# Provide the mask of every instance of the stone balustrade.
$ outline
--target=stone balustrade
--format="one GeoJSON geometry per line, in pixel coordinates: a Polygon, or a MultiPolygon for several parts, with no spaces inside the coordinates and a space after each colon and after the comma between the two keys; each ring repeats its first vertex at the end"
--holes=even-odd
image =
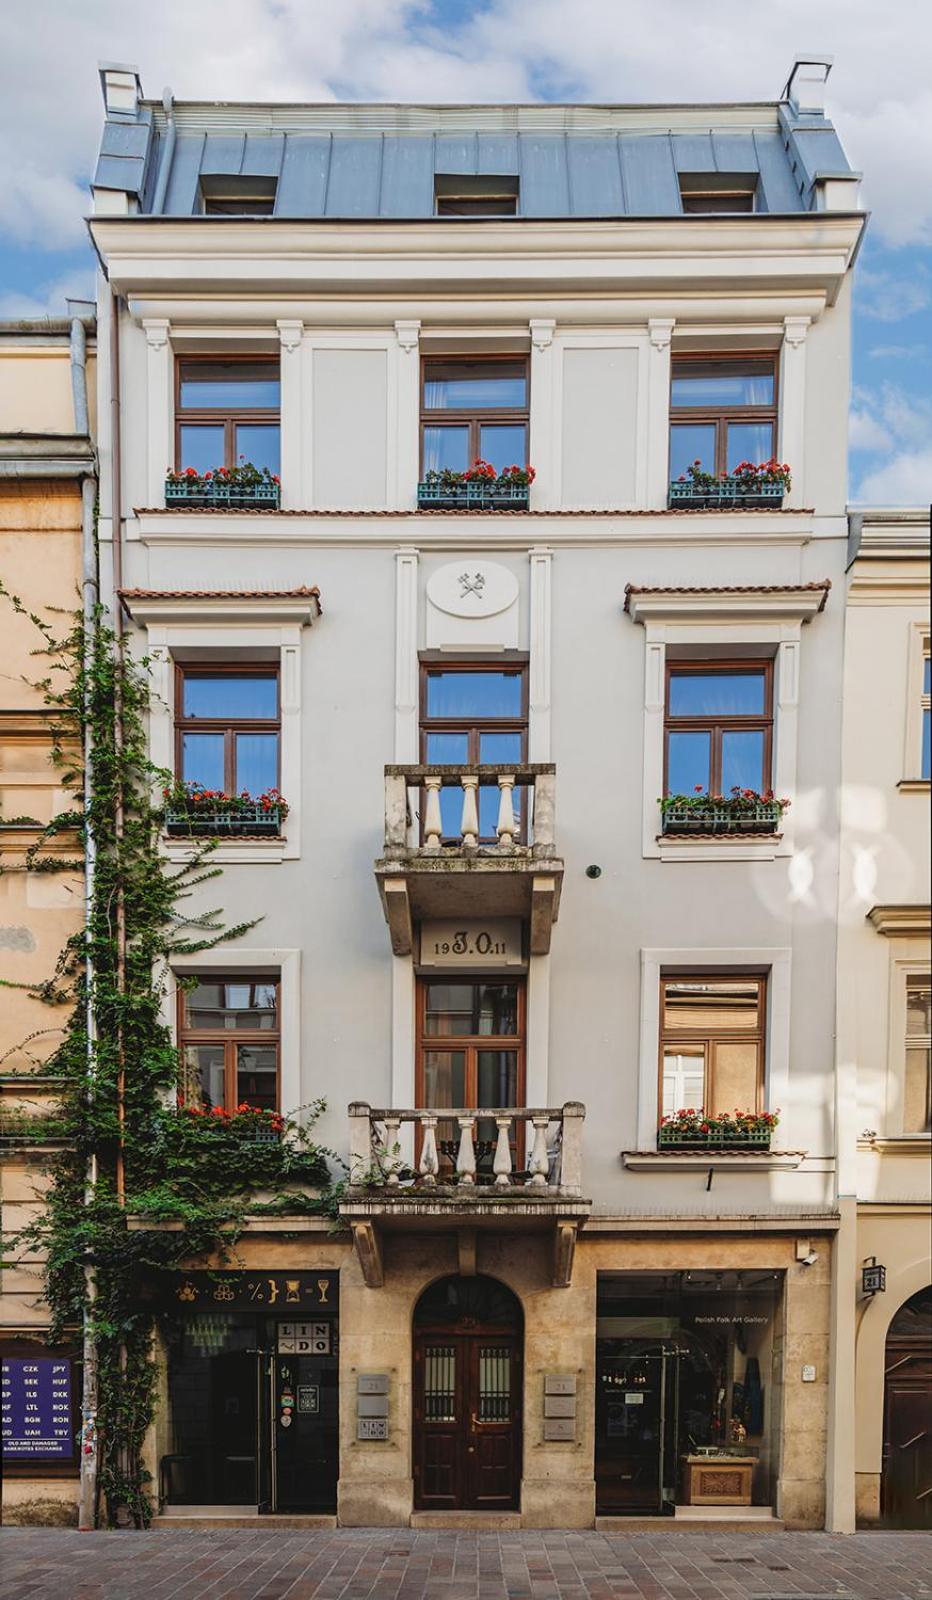
{"type": "Polygon", "coordinates": [[[574,1101],[557,1108],[429,1108],[394,1110],[374,1109],[363,1101],[350,1104],[350,1184],[377,1188],[383,1197],[393,1192],[450,1187],[460,1202],[478,1189],[485,1195],[506,1190],[523,1192],[529,1198],[550,1195],[579,1196],[582,1192],[582,1129],[586,1108],[574,1101]],[[413,1124],[420,1132],[412,1158],[404,1153],[403,1127],[413,1124]],[[477,1140],[477,1124],[495,1128],[494,1139],[477,1140]],[[438,1124],[455,1132],[452,1140],[438,1140],[438,1124]],[[523,1149],[523,1164],[516,1167],[516,1154],[523,1149]]]}
{"type": "Polygon", "coordinates": [[[531,856],[547,858],[554,854],[555,767],[548,763],[506,765],[489,764],[451,765],[392,765],[385,767],[385,857],[402,856],[413,846],[437,855],[443,848],[508,854],[524,848],[527,839],[531,856]],[[499,793],[494,840],[480,836],[479,789],[495,785],[499,793]],[[441,811],[441,790],[459,788],[462,796],[456,836],[445,835],[441,811]],[[522,807],[517,791],[527,791],[526,805],[522,807]]]}

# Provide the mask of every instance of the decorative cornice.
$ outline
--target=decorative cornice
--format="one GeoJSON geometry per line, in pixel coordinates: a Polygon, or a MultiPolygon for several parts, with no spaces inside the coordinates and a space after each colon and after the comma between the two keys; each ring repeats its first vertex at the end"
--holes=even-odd
{"type": "Polygon", "coordinates": [[[125,589],[120,591],[120,597],[127,614],[139,624],[179,622],[290,622],[309,626],[321,615],[320,592],[315,588],[300,588],[288,591],[164,591],[125,589]]]}
{"type": "Polygon", "coordinates": [[[867,914],[867,918],[879,933],[886,937],[929,937],[932,932],[932,918],[930,918],[930,904],[910,904],[908,905],[875,905],[867,914]]]}
{"type": "Polygon", "coordinates": [[[786,586],[770,585],[713,588],[685,587],[658,588],[627,584],[623,610],[638,623],[688,620],[697,622],[736,619],[749,619],[805,623],[824,609],[831,586],[829,579],[822,582],[786,586]]]}

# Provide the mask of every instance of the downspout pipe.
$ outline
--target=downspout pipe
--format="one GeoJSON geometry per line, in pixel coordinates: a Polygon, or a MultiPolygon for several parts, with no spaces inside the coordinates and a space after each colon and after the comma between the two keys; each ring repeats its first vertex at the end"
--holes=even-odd
{"type": "Polygon", "coordinates": [[[152,214],[159,215],[163,213],[168,184],[174,155],[177,133],[173,110],[173,91],[167,87],[163,90],[162,102],[167,124],[166,128],[164,149],[162,153],[156,185],[151,208],[152,214]]]}

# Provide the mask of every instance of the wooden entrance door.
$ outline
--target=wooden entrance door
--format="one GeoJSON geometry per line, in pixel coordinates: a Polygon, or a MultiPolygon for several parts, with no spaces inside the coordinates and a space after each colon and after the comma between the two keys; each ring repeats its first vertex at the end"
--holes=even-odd
{"type": "Polygon", "coordinates": [[[509,1510],[517,1507],[520,1466],[521,1389],[519,1335],[506,1331],[452,1328],[448,1330],[417,1330],[415,1338],[415,1494],[417,1509],[472,1510],[509,1510]]]}

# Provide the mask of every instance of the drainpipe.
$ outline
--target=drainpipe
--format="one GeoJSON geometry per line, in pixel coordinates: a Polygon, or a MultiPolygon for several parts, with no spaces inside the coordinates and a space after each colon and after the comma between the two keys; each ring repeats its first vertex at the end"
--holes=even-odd
{"type": "MultiPolygon", "coordinates": [[[[122,616],[123,559],[122,536],[120,351],[120,297],[111,290],[110,314],[111,531],[114,647],[116,663],[114,703],[114,734],[116,754],[119,761],[123,746],[123,697],[122,678],[125,655],[122,616]]],[[[125,1117],[125,1085],[122,1032],[118,1042],[117,1112],[120,1133],[117,1153],[116,1186],[118,1202],[123,1202],[125,1173],[123,1144],[123,1132],[125,1117]]],[[[125,897],[118,884],[116,912],[117,988],[121,995],[125,986],[126,949],[125,897]]],[[[123,785],[121,780],[117,788],[115,808],[115,836],[117,851],[121,850],[124,827],[123,785]]]]}
{"type": "Polygon", "coordinates": [[[166,195],[173,159],[176,141],[176,126],[173,113],[173,91],[166,87],[163,91],[162,103],[167,123],[165,138],[165,146],[161,161],[151,208],[152,214],[159,215],[163,214],[166,195]]]}
{"type": "MultiPolygon", "coordinates": [[[[95,1067],[95,1014],[92,995],[91,917],[93,908],[96,861],[96,845],[90,820],[91,810],[93,749],[90,719],[86,712],[89,695],[88,680],[93,661],[93,644],[98,596],[98,577],[95,529],[96,477],[90,472],[81,479],[82,511],[81,527],[84,706],[83,748],[85,977],[88,1096],[93,1098],[95,1067]]],[[[82,1420],[80,1443],[79,1529],[92,1530],[96,1522],[97,1480],[98,1464],[97,1437],[98,1375],[96,1342],[93,1331],[93,1307],[96,1296],[96,1281],[92,1265],[85,1265],[87,1304],[84,1314],[82,1420]]],[[[90,431],[87,389],[85,325],[79,316],[71,322],[70,356],[75,432],[89,438],[90,431]]],[[[96,1152],[92,1151],[88,1161],[85,1192],[88,1202],[92,1198],[98,1177],[96,1152]]]]}

